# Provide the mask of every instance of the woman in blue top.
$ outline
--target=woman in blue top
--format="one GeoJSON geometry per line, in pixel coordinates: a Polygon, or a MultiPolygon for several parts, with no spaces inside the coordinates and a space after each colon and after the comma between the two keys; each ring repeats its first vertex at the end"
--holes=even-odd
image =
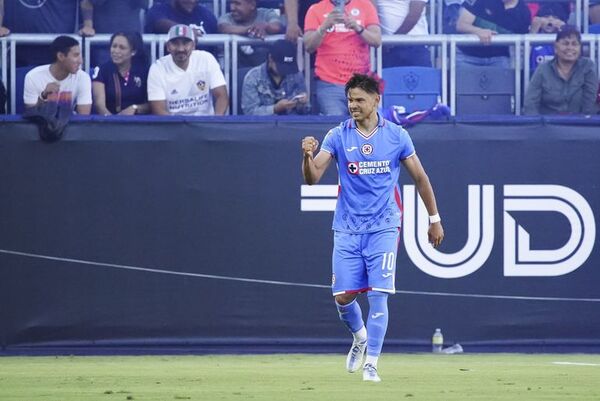
{"type": "Polygon", "coordinates": [[[150,110],[147,98],[147,84],[148,68],[143,55],[143,47],[141,35],[137,33],[131,33],[117,32],[110,39],[110,50],[111,60],[94,70],[92,87],[95,109],[98,114],[107,115],[117,114],[124,115],[147,114],[150,110]]]}

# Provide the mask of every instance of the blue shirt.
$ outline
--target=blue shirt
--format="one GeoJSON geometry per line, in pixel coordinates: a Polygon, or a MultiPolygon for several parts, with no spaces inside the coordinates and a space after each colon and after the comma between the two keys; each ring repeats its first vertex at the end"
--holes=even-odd
{"type": "Polygon", "coordinates": [[[155,4],[149,11],[146,17],[146,25],[145,32],[150,33],[167,33],[165,32],[159,32],[155,26],[158,21],[162,19],[166,19],[171,20],[179,24],[184,24],[188,25],[193,24],[200,26],[202,26],[206,34],[211,34],[218,33],[217,20],[213,13],[205,7],[199,5],[195,7],[191,13],[186,13],[168,4],[155,4]]]}
{"type": "Polygon", "coordinates": [[[116,65],[111,61],[95,68],[93,77],[93,81],[102,82],[105,86],[105,103],[107,108],[111,113],[116,114],[134,104],[142,104],[147,103],[147,87],[148,67],[140,63],[133,63],[128,75],[127,80],[119,74],[116,65]],[[120,103],[120,107],[116,106],[120,103]]]}
{"type": "Polygon", "coordinates": [[[398,183],[401,161],[415,154],[414,145],[406,130],[387,120],[378,114],[379,122],[373,134],[367,137],[358,130],[353,119],[348,119],[328,132],[323,142],[321,149],[331,154],[336,160],[339,175],[340,191],[334,216],[333,230],[350,233],[368,233],[401,226],[401,201],[398,183]]]}
{"type": "Polygon", "coordinates": [[[76,29],[76,18],[79,4],[79,0],[50,0],[46,1],[32,0],[12,0],[4,2],[5,10],[4,21],[4,25],[14,33],[73,33],[76,29]]]}
{"type": "Polygon", "coordinates": [[[536,69],[539,65],[554,58],[554,46],[551,44],[547,44],[545,45],[539,45],[531,47],[530,66],[530,73],[532,74],[536,69]]]}

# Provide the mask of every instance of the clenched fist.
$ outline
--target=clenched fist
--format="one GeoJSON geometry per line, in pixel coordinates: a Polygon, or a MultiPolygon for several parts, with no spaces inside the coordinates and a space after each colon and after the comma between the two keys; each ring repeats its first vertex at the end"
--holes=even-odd
{"type": "Polygon", "coordinates": [[[302,139],[302,146],[303,154],[306,155],[313,156],[319,145],[319,141],[315,138],[311,136],[308,136],[302,139]]]}

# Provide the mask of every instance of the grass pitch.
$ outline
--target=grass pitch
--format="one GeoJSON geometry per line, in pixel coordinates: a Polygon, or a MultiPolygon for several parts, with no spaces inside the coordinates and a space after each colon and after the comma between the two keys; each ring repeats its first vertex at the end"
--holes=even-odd
{"type": "Polygon", "coordinates": [[[364,383],[360,372],[352,374],[344,372],[345,355],[253,355],[90,357],[0,357],[0,401],[47,401],[186,400],[216,401],[221,400],[275,400],[279,401],[312,400],[319,401],[386,400],[462,401],[469,400],[502,401],[570,400],[600,401],[600,355],[567,354],[553,355],[489,354],[432,355],[428,354],[384,354],[378,363],[382,383],[364,383]]]}

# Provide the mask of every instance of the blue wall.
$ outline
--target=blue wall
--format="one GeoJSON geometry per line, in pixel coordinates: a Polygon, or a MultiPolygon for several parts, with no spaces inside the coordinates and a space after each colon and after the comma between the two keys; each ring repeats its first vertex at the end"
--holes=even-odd
{"type": "MultiPolygon", "coordinates": [[[[0,340],[5,349],[34,345],[203,345],[207,346],[256,345],[286,346],[311,344],[325,350],[348,343],[348,335],[337,318],[330,294],[331,211],[301,211],[301,199],[334,199],[301,195],[300,140],[305,135],[323,136],[336,120],[252,119],[112,119],[97,118],[73,120],[60,143],[49,144],[39,141],[36,126],[16,118],[0,121],[0,340]]],[[[462,120],[445,123],[423,123],[409,130],[436,191],[447,239],[438,253],[429,251],[416,234],[421,224],[415,216],[414,200],[408,199],[411,181],[404,175],[405,228],[398,259],[397,294],[390,301],[391,315],[387,346],[414,346],[425,350],[434,328],[442,327],[447,343],[457,342],[472,347],[513,345],[600,346],[600,258],[594,224],[600,210],[600,119],[521,119],[493,121],[462,120]]],[[[321,184],[336,184],[335,168],[331,168],[321,184]]]]}

